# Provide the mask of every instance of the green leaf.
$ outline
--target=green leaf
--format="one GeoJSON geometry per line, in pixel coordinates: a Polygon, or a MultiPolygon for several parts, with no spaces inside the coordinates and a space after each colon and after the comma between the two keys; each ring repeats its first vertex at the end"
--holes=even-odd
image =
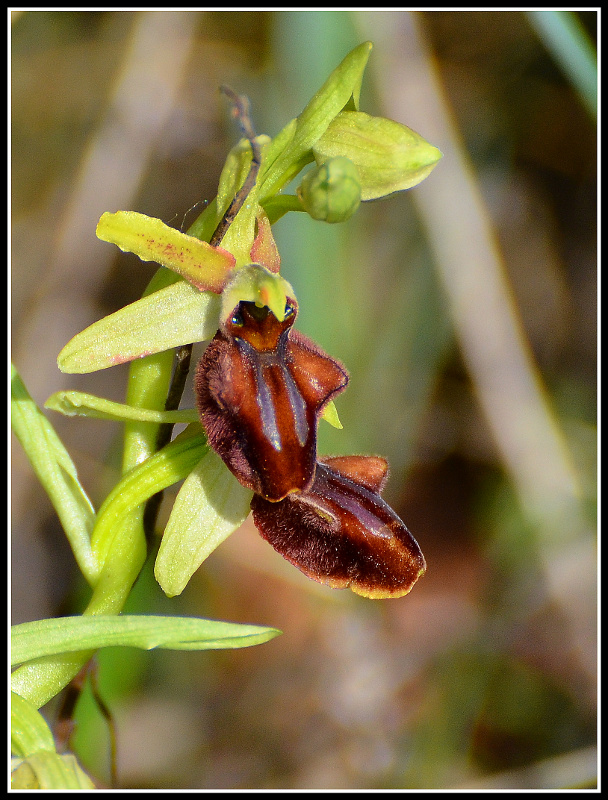
{"type": "Polygon", "coordinates": [[[58,356],[58,367],[64,373],[88,373],[182,345],[212,338],[219,325],[220,296],[210,292],[200,292],[185,281],[179,281],[133,303],[94,323],[71,339],[58,356]]]}
{"type": "Polygon", "coordinates": [[[193,574],[205,559],[222,541],[242,524],[249,512],[253,492],[244,488],[229,471],[216,453],[210,450],[184,482],[176,499],[162,539],[155,566],[155,575],[164,592],[170,597],[181,593],[193,574]]]}
{"type": "Polygon", "coordinates": [[[182,650],[226,649],[244,647],[265,642],[279,634],[277,629],[252,625],[247,625],[197,618],[143,615],[100,615],[96,616],[77,616],[40,620],[13,626],[11,633],[11,663],[16,664],[55,654],[77,652],[111,646],[128,646],[148,650],[156,648],[182,650]]]}
{"type": "Polygon", "coordinates": [[[337,157],[347,157],[357,168],[361,189],[361,200],[371,200],[413,187],[425,179],[442,157],[441,152],[408,127],[394,121],[356,111],[343,111],[332,121],[323,135],[314,145],[313,150],[318,165],[337,157]]]}
{"type": "Polygon", "coordinates": [[[115,213],[104,212],[98,223],[96,233],[101,240],[116,244],[121,250],[131,252],[139,256],[143,261],[154,261],[174,271],[198,289],[218,292],[222,290],[227,274],[234,265],[234,257],[222,248],[216,248],[197,238],[181,232],[167,225],[160,220],[132,211],[119,211],[115,213]]]}
{"type": "Polygon", "coordinates": [[[208,447],[205,435],[201,431],[200,424],[191,425],[169,444],[126,474],[107,497],[98,513],[96,524],[91,535],[91,545],[98,569],[102,569],[109,551],[116,535],[120,533],[121,523],[128,514],[156,493],[185,478],[201,459],[208,447]]]}
{"type": "Polygon", "coordinates": [[[81,768],[73,754],[60,755],[54,752],[42,751],[30,755],[26,760],[14,759],[11,768],[11,789],[31,789],[70,790],[95,789],[95,786],[89,777],[81,768]]]}
{"type": "Polygon", "coordinates": [[[11,692],[11,751],[18,756],[25,757],[38,751],[43,751],[55,752],[55,745],[53,735],[45,719],[33,705],[17,693],[11,692]]]}
{"type": "Polygon", "coordinates": [[[79,567],[88,581],[92,580],[95,570],[95,563],[90,544],[90,536],[95,520],[95,512],[89,499],[78,479],[76,468],[50,422],[38,408],[30,396],[16,369],[11,364],[11,424],[37,476],[50,499],[63,527],[79,567]]]}
{"type": "Polygon", "coordinates": [[[117,421],[137,421],[155,423],[168,423],[172,424],[185,423],[192,423],[198,421],[198,412],[194,409],[183,409],[175,411],[156,411],[118,403],[83,392],[73,391],[59,391],[50,396],[45,404],[45,408],[59,412],[67,416],[80,416],[117,421]]]}

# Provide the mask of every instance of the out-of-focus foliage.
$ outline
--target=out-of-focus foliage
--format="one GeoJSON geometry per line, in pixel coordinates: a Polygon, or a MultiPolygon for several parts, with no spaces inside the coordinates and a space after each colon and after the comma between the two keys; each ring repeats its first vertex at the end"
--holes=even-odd
{"type": "MultiPolygon", "coordinates": [[[[274,226],[284,275],[298,293],[300,328],[350,369],[350,386],[336,404],[344,430],[320,427],[320,453],[375,453],[388,457],[393,469],[385,495],[418,539],[429,570],[409,596],[377,603],[319,586],[301,576],[259,538],[250,521],[218,548],[179,599],[165,599],[146,567],[127,612],[197,615],[279,627],[285,635],[258,649],[211,653],[107,651],[99,659],[100,688],[118,720],[118,776],[125,787],[196,788],[544,788],[594,785],[596,729],[595,555],[590,540],[596,519],[596,129],[594,119],[551,49],[523,12],[62,12],[19,12],[12,28],[12,356],[38,405],[63,388],[124,400],[124,367],[85,376],[64,376],[56,369],[56,355],[75,332],[140,296],[153,268],[96,240],[94,227],[103,212],[131,208],[180,228],[189,208],[212,199],[226,154],[238,137],[218,88],[223,83],[250,97],[255,131],[275,136],[352,47],[369,38],[375,45],[363,86],[362,108],[410,126],[445,154],[423,186],[361,207],[346,224],[324,225],[291,213],[274,226]],[[539,416],[526,417],[519,392],[508,393],[510,375],[529,380],[539,416]],[[543,431],[548,447],[514,453],[508,447],[527,425],[531,442],[543,431]],[[521,324],[520,336],[492,339],[505,306],[521,324]],[[489,264],[504,283],[496,310],[485,305],[489,264]],[[477,358],[494,345],[513,356],[484,374],[477,358]],[[473,260],[483,281],[461,285],[473,260]],[[549,494],[546,476],[564,478],[549,494]],[[480,252],[483,236],[496,245],[480,252]],[[502,388],[491,404],[491,386],[502,388]]],[[[13,622],[81,611],[83,587],[72,585],[72,559],[50,506],[17,446],[13,450],[13,622]]],[[[117,477],[116,422],[54,417],[54,422],[95,504],[117,477]]],[[[107,731],[87,692],[81,699],[74,747],[86,770],[107,781],[107,731]]],[[[574,19],[593,43],[596,12],[579,12],[574,19]]],[[[565,41],[575,61],[577,38],[565,41]]]]}

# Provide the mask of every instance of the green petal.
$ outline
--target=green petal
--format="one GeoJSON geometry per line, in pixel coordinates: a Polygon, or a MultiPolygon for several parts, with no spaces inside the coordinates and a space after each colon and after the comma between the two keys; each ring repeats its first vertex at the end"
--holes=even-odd
{"type": "Polygon", "coordinates": [[[155,575],[163,591],[170,597],[181,593],[193,574],[205,559],[222,541],[242,524],[249,512],[252,492],[244,488],[228,470],[219,457],[211,449],[186,479],[176,499],[162,539],[155,566],[155,575]]]}
{"type": "Polygon", "coordinates": [[[183,233],[164,224],[161,220],[131,211],[119,211],[115,213],[106,212],[101,217],[96,230],[97,235],[101,240],[116,244],[121,250],[134,253],[145,261],[154,261],[174,271],[200,290],[220,292],[225,282],[227,274],[234,265],[234,257],[222,248],[214,248],[206,242],[183,233]]]}
{"type": "Polygon", "coordinates": [[[166,412],[134,407],[129,405],[118,403],[86,393],[75,391],[59,391],[50,396],[45,404],[45,408],[59,412],[67,416],[80,416],[117,421],[138,421],[165,424],[191,423],[198,421],[198,412],[194,409],[185,409],[166,412]]]}
{"type": "Polygon", "coordinates": [[[58,356],[58,367],[64,373],[88,373],[178,346],[211,338],[219,326],[220,296],[210,292],[200,292],[185,281],[178,281],[129,305],[93,324],[71,339],[58,356]]]}

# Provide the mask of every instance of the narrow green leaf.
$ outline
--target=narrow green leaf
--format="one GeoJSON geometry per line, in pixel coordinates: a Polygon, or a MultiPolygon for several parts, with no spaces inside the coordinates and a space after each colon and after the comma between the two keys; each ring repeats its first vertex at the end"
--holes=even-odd
{"type": "Polygon", "coordinates": [[[180,281],[147,296],[94,323],[71,339],[58,356],[58,367],[64,373],[88,373],[182,345],[211,338],[219,327],[220,296],[210,292],[201,292],[186,282],[180,281]]]}
{"type": "Polygon", "coordinates": [[[16,756],[26,757],[35,752],[44,750],[46,751],[55,752],[55,745],[53,735],[44,718],[34,706],[18,694],[11,692],[11,750],[16,756]]]}
{"type": "Polygon", "coordinates": [[[79,567],[87,580],[91,581],[95,572],[95,563],[90,544],[90,536],[95,520],[95,511],[86,493],[78,480],[76,468],[50,422],[32,400],[16,369],[11,364],[11,424],[37,476],[50,499],[63,527],[79,567]]]}
{"type": "Polygon", "coordinates": [[[99,511],[96,524],[91,535],[91,545],[96,563],[102,568],[115,537],[120,532],[121,522],[125,516],[158,492],[185,478],[198,463],[208,448],[208,444],[199,424],[191,425],[172,442],[126,474],[107,497],[99,511]]]}
{"type": "Polygon", "coordinates": [[[121,250],[136,253],[143,261],[154,261],[174,271],[198,289],[218,292],[222,290],[227,274],[234,265],[234,257],[222,248],[216,248],[197,238],[181,232],[167,225],[160,220],[132,211],[119,211],[115,213],[104,212],[98,223],[96,233],[101,240],[116,244],[121,250]]]}
{"type": "Polygon", "coordinates": [[[184,482],[176,499],[162,539],[155,566],[155,575],[164,592],[170,597],[181,593],[193,574],[209,554],[229,535],[240,526],[249,513],[252,492],[244,488],[229,471],[214,451],[210,450],[184,482]]]}
{"type": "Polygon", "coordinates": [[[40,751],[23,760],[14,760],[11,769],[11,789],[86,790],[97,788],[79,765],[74,755],[70,754],[60,755],[54,752],[40,751]]]}
{"type": "Polygon", "coordinates": [[[277,629],[253,625],[247,625],[197,618],[143,615],[101,615],[97,616],[77,616],[40,620],[13,626],[11,634],[11,663],[17,664],[45,656],[111,646],[128,646],[148,650],[156,648],[183,650],[226,649],[250,646],[267,641],[281,633],[277,629]]]}
{"type": "Polygon", "coordinates": [[[133,421],[176,424],[181,423],[192,423],[198,421],[198,412],[194,409],[183,409],[169,412],[138,408],[128,405],[115,402],[86,393],[75,391],[59,391],[50,396],[45,404],[45,408],[59,412],[67,416],[80,416],[117,421],[133,421]]]}

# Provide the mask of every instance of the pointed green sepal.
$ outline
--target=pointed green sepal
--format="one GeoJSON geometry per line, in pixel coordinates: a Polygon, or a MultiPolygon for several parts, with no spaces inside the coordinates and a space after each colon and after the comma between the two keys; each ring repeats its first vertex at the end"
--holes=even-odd
{"type": "Polygon", "coordinates": [[[331,399],[325,407],[322,412],[321,417],[333,427],[337,429],[343,429],[343,426],[340,421],[337,410],[333,401],[331,399]]]}
{"type": "Polygon", "coordinates": [[[413,187],[424,180],[442,157],[441,152],[408,127],[391,120],[356,111],[343,111],[334,119],[320,138],[312,147],[317,163],[321,164],[334,157],[345,156],[353,162],[358,169],[362,200],[371,200],[413,187]]]}
{"type": "Polygon", "coordinates": [[[180,280],[135,302],[96,322],[72,338],[60,352],[57,361],[60,370],[65,373],[87,373],[102,369],[186,344],[211,338],[219,326],[220,296],[211,292],[201,292],[189,284],[180,280]]]}
{"type": "Polygon", "coordinates": [[[210,450],[190,474],[179,491],[163,536],[155,565],[155,576],[164,592],[171,597],[181,593],[194,573],[210,553],[229,535],[241,525],[249,513],[252,492],[242,486],[229,471],[216,453],[210,450]]]}

